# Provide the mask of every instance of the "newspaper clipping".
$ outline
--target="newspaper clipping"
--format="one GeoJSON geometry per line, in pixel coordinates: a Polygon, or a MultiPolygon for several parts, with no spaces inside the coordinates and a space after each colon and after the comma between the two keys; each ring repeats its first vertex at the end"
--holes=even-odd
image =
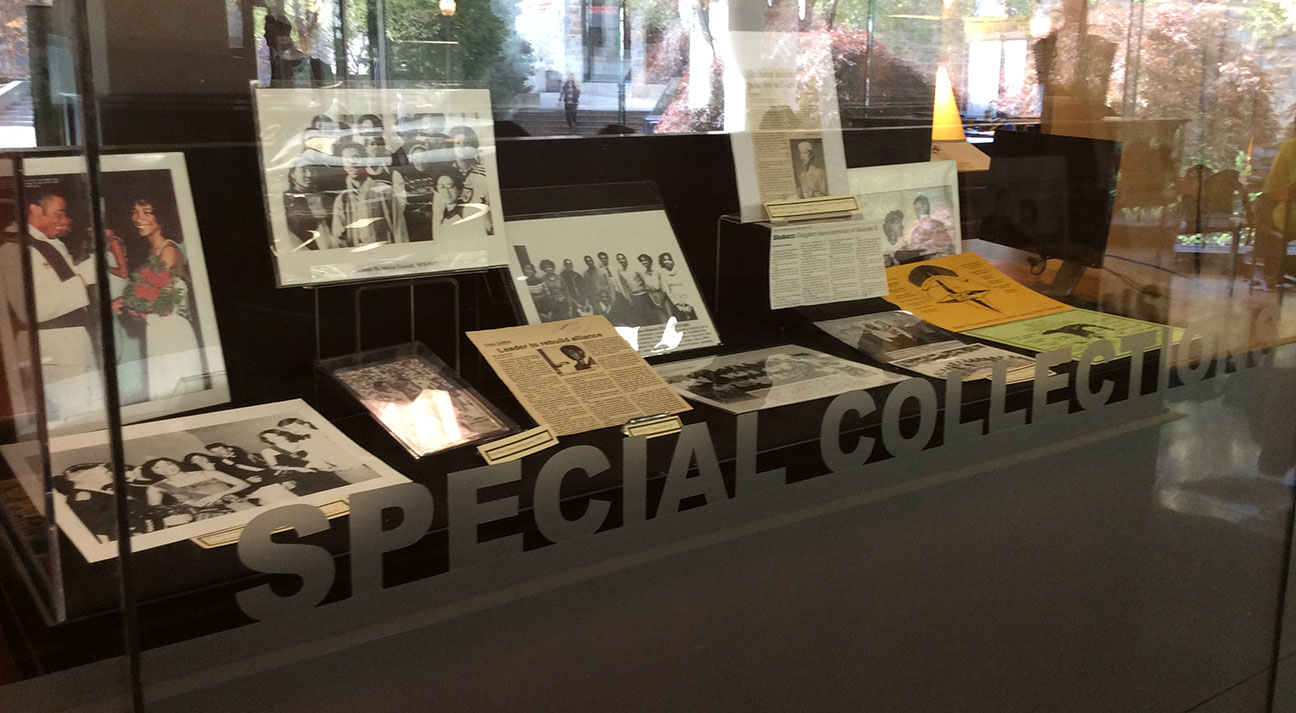
{"type": "Polygon", "coordinates": [[[762,203],[846,194],[849,190],[833,69],[827,58],[801,45],[806,40],[797,33],[734,32],[730,37],[734,62],[725,62],[726,97],[735,99],[733,108],[726,111],[726,130],[731,134],[743,221],[762,219],[762,203]]]}
{"type": "Polygon", "coordinates": [[[887,295],[887,286],[880,240],[881,228],[879,224],[855,220],[851,221],[773,227],[771,234],[770,261],[770,307],[774,309],[864,299],[887,295]]]}
{"type": "Polygon", "coordinates": [[[689,398],[734,413],[740,413],[835,396],[848,391],[871,388],[901,380],[900,375],[835,357],[813,350],[791,345],[716,357],[709,357],[660,365],[655,368],[673,387],[689,398]]]}
{"type": "Polygon", "coordinates": [[[883,363],[935,378],[944,378],[955,371],[962,372],[965,380],[989,378],[996,362],[1007,365],[1007,383],[1033,379],[1034,361],[1029,357],[998,348],[966,340],[906,312],[897,310],[818,322],[816,325],[839,340],[854,347],[862,353],[883,363]]]}
{"type": "Polygon", "coordinates": [[[635,352],[605,316],[595,315],[555,322],[466,333],[523,406],[540,424],[549,426],[559,437],[607,427],[618,427],[635,418],[684,412],[691,409],[677,393],[635,352]]]}

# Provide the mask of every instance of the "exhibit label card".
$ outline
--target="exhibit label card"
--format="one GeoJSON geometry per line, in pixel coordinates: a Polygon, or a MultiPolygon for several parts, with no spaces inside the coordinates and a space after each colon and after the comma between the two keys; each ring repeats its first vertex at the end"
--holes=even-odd
{"type": "Polygon", "coordinates": [[[770,308],[777,309],[863,299],[885,295],[888,291],[880,244],[881,224],[853,220],[848,221],[772,227],[771,235],[769,270],[770,308]]]}
{"type": "Polygon", "coordinates": [[[659,365],[653,368],[675,389],[688,398],[734,413],[740,413],[835,396],[848,391],[872,388],[901,380],[901,375],[790,344],[771,348],[715,357],[708,357],[659,365]]]}
{"type": "MultiPolygon", "coordinates": [[[[300,399],[129,426],[123,429],[129,524],[132,550],[139,551],[240,527],[266,509],[280,504],[303,503],[322,507],[357,493],[409,480],[360,447],[300,399]]],[[[89,563],[117,557],[117,533],[108,432],[100,431],[52,438],[49,447],[56,523],[89,563]]],[[[31,440],[2,447],[3,456],[34,502],[41,502],[39,443],[31,440]]]]}
{"type": "Polygon", "coordinates": [[[1034,374],[1034,359],[999,348],[967,340],[900,310],[816,322],[817,326],[844,343],[881,362],[928,376],[943,379],[955,371],[964,373],[964,380],[990,378],[994,364],[1003,363],[1007,368],[1007,383],[1030,380],[1034,374]]]}
{"type": "MultiPolygon", "coordinates": [[[[1145,321],[1080,309],[1072,309],[1067,311],[974,330],[966,333],[972,336],[1040,352],[1070,347],[1074,358],[1079,358],[1090,343],[1100,340],[1108,341],[1115,349],[1118,357],[1128,355],[1130,351],[1120,349],[1121,338],[1135,334],[1154,332],[1157,338],[1152,348],[1161,348],[1163,326],[1145,321]]],[[[1176,327],[1173,338],[1176,344],[1184,331],[1176,327]]]]}
{"type": "Polygon", "coordinates": [[[963,254],[891,267],[886,270],[889,292],[886,299],[896,306],[940,327],[958,332],[1071,310],[1069,306],[1038,293],[1009,278],[975,253],[963,254]]]}
{"type": "Polygon", "coordinates": [[[632,419],[691,410],[688,406],[629,345],[604,315],[596,315],[540,324],[465,333],[536,422],[551,427],[560,437],[606,427],[620,427],[632,419]]]}

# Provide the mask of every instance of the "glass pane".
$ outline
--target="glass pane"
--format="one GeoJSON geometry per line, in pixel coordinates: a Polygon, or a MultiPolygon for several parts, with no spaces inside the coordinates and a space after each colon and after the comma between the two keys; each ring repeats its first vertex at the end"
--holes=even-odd
{"type": "MultiPolygon", "coordinates": [[[[1244,712],[1293,650],[1280,600],[1291,525],[1296,153],[1291,51],[1296,14],[1284,3],[1088,0],[118,0],[92,4],[84,56],[67,2],[1,7],[0,143],[14,158],[0,166],[3,286],[0,499],[5,640],[19,680],[0,690],[21,703],[75,675],[86,687],[57,694],[85,701],[142,692],[150,710],[212,710],[238,698],[297,709],[361,708],[379,694],[392,709],[554,707],[574,699],[660,708],[662,689],[706,708],[796,707],[827,710],[1188,709],[1215,696],[1244,712]],[[470,447],[415,456],[386,428],[318,367],[415,342],[524,430],[533,422],[463,334],[525,322],[528,303],[537,320],[619,311],[627,332],[704,313],[715,328],[706,356],[795,346],[904,376],[893,386],[797,401],[743,415],[695,403],[682,432],[640,442],[612,429],[563,437],[558,446],[490,470],[470,447]],[[976,378],[955,393],[921,348],[913,334],[870,335],[906,356],[879,360],[813,326],[893,309],[879,298],[770,311],[771,233],[736,187],[754,177],[730,128],[813,131],[826,118],[825,137],[779,137],[778,175],[800,199],[851,191],[893,269],[954,245],[1065,307],[1066,322],[944,339],[961,350],[992,342],[1024,369],[1003,390],[976,378]],[[749,37],[785,51],[753,54],[784,71],[778,110],[749,119],[744,48],[749,37]],[[520,222],[651,206],[653,216],[574,236],[553,227],[526,246],[520,222]],[[1120,345],[1129,319],[1206,333],[1140,359],[1120,345]],[[1097,341],[1123,356],[1036,367],[1033,359],[1097,341]],[[57,314],[47,272],[85,293],[57,314]],[[869,190],[825,186],[864,168],[884,171],[869,190]],[[96,104],[87,107],[76,62],[87,56],[96,104]],[[625,185],[655,186],[650,204],[623,194],[625,185]],[[624,295],[608,280],[621,252],[624,295]],[[935,165],[949,180],[914,183],[935,165]],[[664,282],[674,267],[687,268],[688,282],[664,282]],[[43,235],[57,255],[30,253],[43,235]],[[120,561],[123,527],[135,553],[120,561]]],[[[706,374],[727,400],[829,367],[788,359],[729,363],[706,374]]],[[[949,301],[983,306],[978,287],[918,279],[949,301]]],[[[367,384],[385,399],[415,392],[384,378],[367,384]]],[[[824,259],[799,282],[818,284],[836,265],[824,259]]],[[[995,373],[963,352],[948,361],[995,373]]]]}
{"type": "Polygon", "coordinates": [[[4,385],[0,393],[0,531],[4,544],[0,597],[5,607],[0,623],[0,705],[18,710],[53,710],[72,705],[97,705],[106,710],[132,711],[135,690],[127,643],[132,613],[123,603],[125,574],[119,555],[124,519],[119,518],[125,480],[106,447],[86,447],[111,440],[104,364],[113,364],[112,336],[103,329],[104,297],[113,256],[101,254],[94,210],[97,187],[89,169],[99,148],[84,139],[98,132],[82,101],[91,88],[81,83],[79,62],[88,46],[76,3],[6,4],[1,10],[5,42],[0,57],[6,82],[0,92],[0,145],[15,149],[0,164],[0,261],[5,307],[0,323],[0,357],[4,385]]]}

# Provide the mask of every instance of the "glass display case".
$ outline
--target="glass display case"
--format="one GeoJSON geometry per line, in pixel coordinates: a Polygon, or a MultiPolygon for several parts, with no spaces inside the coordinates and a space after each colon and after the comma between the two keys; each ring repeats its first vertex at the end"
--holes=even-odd
{"type": "Polygon", "coordinates": [[[0,6],[0,489],[0,710],[514,710],[1045,710],[1296,711],[1296,588],[1291,582],[1296,476],[1295,89],[1288,83],[1296,9],[1262,0],[1234,3],[1037,0],[624,0],[607,4],[497,0],[17,0],[0,6]]]}

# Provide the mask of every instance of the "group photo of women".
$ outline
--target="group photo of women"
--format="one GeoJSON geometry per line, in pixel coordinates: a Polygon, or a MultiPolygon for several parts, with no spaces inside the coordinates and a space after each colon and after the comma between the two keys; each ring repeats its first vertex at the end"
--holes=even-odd
{"type": "MultiPolygon", "coordinates": [[[[247,510],[281,504],[379,476],[320,432],[314,421],[295,416],[273,416],[133,439],[125,442],[129,534],[141,535],[247,510]]],[[[55,454],[52,486],[70,511],[100,543],[116,540],[115,489],[106,446],[55,454]]]]}

